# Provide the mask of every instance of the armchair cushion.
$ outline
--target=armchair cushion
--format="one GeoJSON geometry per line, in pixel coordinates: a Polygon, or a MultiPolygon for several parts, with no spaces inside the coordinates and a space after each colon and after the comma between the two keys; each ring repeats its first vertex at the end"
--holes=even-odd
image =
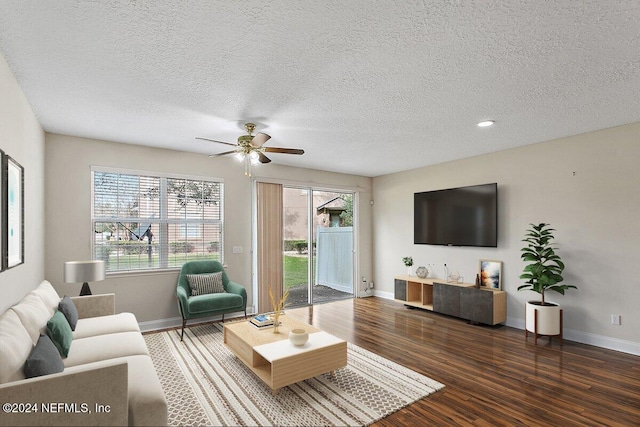
{"type": "Polygon", "coordinates": [[[228,293],[219,293],[217,294],[209,294],[189,297],[188,302],[188,310],[191,315],[196,315],[200,313],[208,313],[215,314],[224,311],[229,312],[234,310],[239,311],[244,310],[243,303],[243,299],[240,295],[228,293]]]}
{"type": "Polygon", "coordinates": [[[186,274],[191,291],[191,295],[194,296],[213,293],[220,293],[225,292],[222,279],[222,271],[209,274],[186,274]]]}

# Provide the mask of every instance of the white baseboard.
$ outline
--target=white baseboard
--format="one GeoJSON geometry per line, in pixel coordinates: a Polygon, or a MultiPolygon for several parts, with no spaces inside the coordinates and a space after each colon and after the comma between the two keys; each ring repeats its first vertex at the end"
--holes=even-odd
{"type": "MultiPolygon", "coordinates": [[[[636,342],[609,337],[570,329],[564,329],[563,334],[563,339],[580,343],[590,345],[631,354],[636,355],[640,355],[640,343],[636,342]]],[[[525,321],[521,318],[508,317],[507,320],[506,325],[524,331],[525,327],[525,321]]]]}
{"type": "MultiPolygon", "coordinates": [[[[617,351],[640,356],[640,343],[579,331],[568,329],[564,329],[563,338],[567,340],[617,351]]],[[[146,332],[182,326],[182,318],[174,317],[176,318],[163,319],[138,323],[142,332],[146,332]]],[[[519,318],[507,317],[506,326],[518,329],[524,331],[525,327],[524,319],[519,318]]],[[[220,320],[221,316],[210,317],[191,320],[187,323],[190,325],[220,320]]],[[[394,300],[394,294],[390,292],[378,291],[374,289],[373,296],[391,300],[394,300]]],[[[243,313],[234,313],[230,315],[224,315],[229,319],[243,317],[243,313]]],[[[253,307],[247,307],[247,315],[253,314],[253,307]]],[[[365,297],[372,296],[362,294],[358,297],[365,297]]]]}
{"type": "Polygon", "coordinates": [[[394,294],[391,292],[387,292],[376,290],[374,288],[374,293],[373,291],[374,296],[386,299],[392,300],[396,299],[394,297],[394,294]]]}
{"type": "MultiPolygon", "coordinates": [[[[162,319],[144,322],[139,322],[139,326],[142,332],[147,332],[172,328],[182,326],[182,318],[178,317],[173,317],[175,318],[162,319]]],[[[201,323],[205,323],[214,321],[218,321],[222,319],[222,315],[218,315],[216,316],[199,318],[188,320],[187,325],[189,326],[201,323]]],[[[225,314],[225,320],[244,317],[244,313],[240,312],[235,313],[225,314]]],[[[253,307],[247,307],[247,315],[253,314],[253,307]]]]}

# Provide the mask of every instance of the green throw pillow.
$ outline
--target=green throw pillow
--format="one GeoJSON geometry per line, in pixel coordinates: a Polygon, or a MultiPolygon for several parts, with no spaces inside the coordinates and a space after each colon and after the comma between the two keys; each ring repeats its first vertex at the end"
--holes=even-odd
{"type": "Polygon", "coordinates": [[[72,330],[66,318],[63,313],[57,310],[52,317],[47,323],[47,334],[58,350],[62,358],[66,358],[68,355],[72,340],[72,330]]]}

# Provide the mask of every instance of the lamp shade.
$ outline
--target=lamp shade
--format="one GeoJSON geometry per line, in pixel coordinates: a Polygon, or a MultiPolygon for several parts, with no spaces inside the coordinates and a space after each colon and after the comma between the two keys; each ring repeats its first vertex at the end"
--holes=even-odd
{"type": "Polygon", "coordinates": [[[72,283],[87,282],[100,281],[105,279],[106,265],[104,261],[100,260],[93,260],[89,261],[69,261],[64,263],[64,281],[67,283],[72,283]]]}

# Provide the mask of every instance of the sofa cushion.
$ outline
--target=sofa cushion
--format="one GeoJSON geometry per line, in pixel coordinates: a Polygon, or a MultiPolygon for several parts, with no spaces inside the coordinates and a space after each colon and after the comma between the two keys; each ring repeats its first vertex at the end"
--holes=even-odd
{"type": "Polygon", "coordinates": [[[63,358],[67,358],[73,337],[72,336],[72,332],[69,324],[65,316],[60,311],[56,311],[51,319],[47,323],[47,334],[51,339],[51,340],[60,353],[63,358]]]}
{"type": "Polygon", "coordinates": [[[88,363],[135,355],[147,355],[149,354],[143,337],[140,332],[123,332],[119,333],[109,334],[78,339],[74,339],[67,358],[63,360],[65,367],[70,367],[88,363]]]}
{"type": "Polygon", "coordinates": [[[115,315],[103,316],[79,319],[73,334],[74,339],[124,332],[141,332],[135,316],[131,313],[120,313],[115,315]]]}
{"type": "Polygon", "coordinates": [[[199,274],[188,274],[186,275],[191,291],[192,296],[215,293],[220,293],[225,292],[222,279],[222,272],[215,272],[217,273],[199,274]]]}
{"type": "Polygon", "coordinates": [[[54,312],[58,309],[60,298],[57,292],[53,287],[49,281],[44,280],[32,293],[40,297],[49,312],[49,317],[53,316],[54,312]]]}
{"type": "Polygon", "coordinates": [[[34,346],[24,365],[24,373],[26,378],[30,378],[62,372],[64,369],[64,365],[58,349],[47,335],[41,335],[35,347],[34,346]]]}
{"type": "Polygon", "coordinates": [[[12,310],[18,315],[22,324],[29,334],[32,341],[32,345],[36,345],[40,335],[46,333],[46,326],[47,322],[52,316],[40,297],[33,293],[29,293],[17,304],[9,309],[12,310]]]}
{"type": "Polygon", "coordinates": [[[24,379],[23,366],[33,347],[33,343],[29,334],[22,324],[17,314],[13,310],[8,310],[0,316],[0,384],[24,379]]]}
{"type": "Polygon", "coordinates": [[[72,331],[75,331],[77,325],[78,319],[78,312],[71,298],[65,295],[59,303],[58,308],[64,315],[68,322],[70,326],[72,331]]]}

